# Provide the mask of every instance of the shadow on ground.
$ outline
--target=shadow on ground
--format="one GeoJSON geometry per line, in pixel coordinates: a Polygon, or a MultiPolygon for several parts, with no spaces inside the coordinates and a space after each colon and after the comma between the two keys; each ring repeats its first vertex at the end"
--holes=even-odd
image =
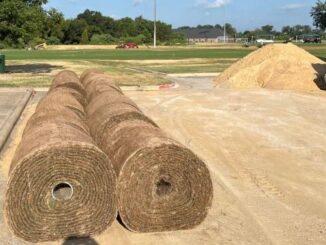
{"type": "Polygon", "coordinates": [[[121,217],[118,213],[117,220],[121,226],[122,226],[126,229],[128,230],[128,229],[123,222],[121,217]]]}
{"type": "Polygon", "coordinates": [[[52,65],[50,64],[43,63],[41,64],[33,64],[15,65],[10,65],[6,66],[6,69],[8,73],[31,73],[35,74],[40,73],[50,73],[55,69],[62,69],[65,67],[61,66],[52,65]]]}
{"type": "Polygon", "coordinates": [[[317,72],[318,78],[314,81],[319,88],[319,89],[324,90],[326,90],[326,64],[314,64],[312,65],[316,72],[317,72]]]}
{"type": "Polygon", "coordinates": [[[318,56],[316,57],[324,61],[325,63],[326,61],[326,57],[320,56],[318,56]]]}
{"type": "Polygon", "coordinates": [[[95,240],[89,237],[70,237],[66,239],[62,245],[99,245],[95,240]]]}

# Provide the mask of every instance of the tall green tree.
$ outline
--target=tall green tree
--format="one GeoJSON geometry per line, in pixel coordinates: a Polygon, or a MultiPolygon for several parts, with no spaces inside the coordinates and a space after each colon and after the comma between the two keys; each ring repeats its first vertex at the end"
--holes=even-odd
{"type": "Polygon", "coordinates": [[[270,25],[264,25],[266,26],[262,26],[261,29],[263,33],[268,34],[272,34],[274,31],[273,32],[274,26],[270,25]]]}
{"type": "Polygon", "coordinates": [[[200,29],[212,29],[215,27],[212,25],[206,24],[208,25],[198,25],[197,28],[200,29]]]}
{"type": "Polygon", "coordinates": [[[237,32],[236,28],[231,25],[233,24],[227,23],[225,24],[226,32],[228,35],[235,35],[237,32]]]}
{"type": "Polygon", "coordinates": [[[106,16],[105,18],[100,12],[96,11],[92,11],[88,9],[85,10],[85,11],[77,16],[77,19],[84,19],[88,25],[94,25],[101,26],[101,27],[105,25],[106,16]]]}
{"type": "Polygon", "coordinates": [[[52,8],[48,11],[47,12],[45,26],[45,37],[48,39],[52,38],[56,38],[61,41],[64,37],[64,31],[65,19],[63,14],[57,10],[53,8],[52,8]]]}
{"type": "Polygon", "coordinates": [[[69,44],[79,44],[81,41],[83,32],[88,28],[88,26],[85,20],[81,19],[74,19],[67,22],[67,26],[65,28],[65,32],[64,43],[69,44]]]}
{"type": "Polygon", "coordinates": [[[100,12],[96,11],[92,11],[88,9],[82,13],[77,16],[77,19],[81,20],[85,20],[89,27],[89,33],[91,37],[94,34],[113,34],[114,25],[115,23],[113,18],[107,16],[103,16],[100,12]]]}
{"type": "Polygon", "coordinates": [[[24,46],[34,40],[42,37],[44,31],[45,13],[41,6],[45,1],[34,1],[12,0],[2,0],[0,3],[0,40],[8,45],[20,46],[24,46]]]}
{"type": "Polygon", "coordinates": [[[89,37],[87,27],[83,32],[81,38],[81,42],[79,43],[84,44],[88,44],[89,42],[89,37]]]}
{"type": "Polygon", "coordinates": [[[49,1],[47,0],[22,0],[29,5],[36,6],[40,6],[47,3],[49,1]]]}
{"type": "Polygon", "coordinates": [[[136,26],[134,20],[128,17],[120,19],[116,21],[115,22],[115,29],[114,31],[115,37],[119,38],[124,37],[135,36],[137,35],[137,31],[136,26]]]}
{"type": "Polygon", "coordinates": [[[219,25],[221,24],[216,24],[214,27],[218,29],[223,29],[223,26],[219,25]]]}
{"type": "Polygon", "coordinates": [[[325,30],[326,28],[326,1],[324,1],[318,0],[315,6],[312,8],[311,13],[312,18],[313,16],[314,26],[322,30],[325,30]]]}
{"type": "Polygon", "coordinates": [[[153,39],[153,31],[152,31],[154,23],[145,19],[141,16],[135,18],[135,22],[137,34],[139,35],[143,35],[144,37],[144,42],[147,43],[151,43],[153,39]]]}
{"type": "Polygon", "coordinates": [[[157,36],[158,40],[162,42],[169,40],[172,36],[173,33],[172,26],[160,21],[158,21],[157,24],[157,31],[158,29],[157,36]]]}
{"type": "Polygon", "coordinates": [[[313,32],[312,28],[308,25],[296,25],[294,26],[284,26],[282,29],[281,33],[284,34],[288,35],[292,37],[298,36],[306,34],[311,34],[313,32]]]}
{"type": "MultiPolygon", "coordinates": [[[[153,29],[154,25],[153,21],[145,19],[141,16],[134,19],[130,18],[124,18],[116,20],[108,16],[104,16],[99,11],[86,10],[74,19],[66,20],[63,14],[55,9],[44,11],[43,6],[48,0],[0,0],[0,44],[5,44],[15,47],[22,47],[46,41],[50,44],[61,44],[59,43],[72,44],[87,43],[90,41],[93,43],[114,43],[120,40],[132,40],[138,43],[150,43],[153,39],[153,29]]],[[[160,21],[157,22],[158,36],[158,40],[162,42],[168,42],[171,40],[180,40],[184,38],[173,33],[172,26],[160,21]]],[[[207,25],[202,27],[210,28],[213,26],[207,25]]]]}

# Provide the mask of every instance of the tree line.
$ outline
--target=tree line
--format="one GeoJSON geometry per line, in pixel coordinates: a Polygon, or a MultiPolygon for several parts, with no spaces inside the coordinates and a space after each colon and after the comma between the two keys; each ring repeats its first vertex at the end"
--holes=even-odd
{"type": "MultiPolygon", "coordinates": [[[[153,37],[153,21],[145,19],[141,16],[134,19],[128,17],[116,20],[97,11],[86,10],[75,18],[71,19],[66,19],[62,13],[55,9],[51,9],[46,11],[43,7],[47,0],[0,0],[0,48],[9,47],[22,48],[27,46],[31,46],[45,42],[49,44],[115,44],[130,41],[139,44],[148,44],[152,43],[153,37]]],[[[314,21],[315,29],[307,25],[284,26],[281,31],[276,31],[272,25],[266,25],[254,30],[239,32],[229,23],[225,24],[226,32],[229,36],[236,37],[250,38],[260,36],[272,35],[277,39],[283,40],[314,33],[323,35],[326,28],[326,1],[318,0],[316,4],[311,11],[311,15],[314,21]]],[[[158,43],[165,44],[185,44],[186,40],[185,35],[178,31],[192,27],[186,26],[173,30],[171,25],[158,21],[157,26],[158,31],[157,33],[158,43]]],[[[217,24],[215,25],[199,25],[195,28],[203,29],[216,28],[224,29],[224,26],[217,24]]]]}
{"type": "MultiPolygon", "coordinates": [[[[285,26],[279,31],[275,30],[274,25],[265,25],[259,28],[252,30],[247,30],[242,32],[238,32],[236,28],[229,23],[225,24],[226,33],[229,37],[234,38],[248,38],[248,39],[260,37],[264,37],[268,38],[272,37],[276,39],[283,40],[287,40],[291,38],[300,38],[305,35],[309,35],[313,34],[324,35],[324,31],[320,29],[315,29],[308,25],[303,25],[285,26]]],[[[214,25],[199,25],[195,27],[185,26],[178,28],[177,31],[182,31],[193,28],[200,29],[219,29],[223,32],[224,27],[219,24],[214,25]]]]}
{"type": "MultiPolygon", "coordinates": [[[[75,18],[71,19],[66,19],[62,13],[53,8],[47,11],[42,7],[48,0],[0,0],[0,47],[11,47],[20,48],[28,46],[32,46],[44,42],[51,44],[116,44],[122,41],[131,41],[140,44],[148,44],[152,42],[153,38],[153,21],[145,19],[141,16],[134,19],[128,17],[116,20],[97,11],[86,10],[75,18]]],[[[158,21],[157,26],[158,31],[157,35],[158,43],[173,43],[184,42],[185,38],[180,34],[174,32],[171,25],[158,21]]]]}
{"type": "MultiPolygon", "coordinates": [[[[301,38],[305,35],[309,35],[314,34],[322,36],[325,40],[326,36],[325,34],[326,26],[326,1],[318,0],[311,10],[310,14],[313,19],[314,28],[308,25],[304,25],[284,26],[280,31],[276,30],[273,25],[265,25],[259,28],[252,30],[247,30],[242,32],[238,32],[236,28],[231,25],[233,24],[227,23],[225,24],[225,28],[227,36],[233,37],[252,39],[260,37],[272,38],[279,40],[286,40],[298,38],[301,38]]],[[[214,25],[199,25],[195,27],[183,26],[177,29],[179,31],[183,31],[191,28],[204,29],[210,29],[214,28],[222,30],[224,29],[224,26],[218,24],[214,25]]]]}

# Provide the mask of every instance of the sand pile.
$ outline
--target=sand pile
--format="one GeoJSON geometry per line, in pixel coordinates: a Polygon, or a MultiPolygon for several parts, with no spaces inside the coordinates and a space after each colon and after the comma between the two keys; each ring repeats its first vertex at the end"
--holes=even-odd
{"type": "Polygon", "coordinates": [[[217,77],[215,81],[218,87],[235,88],[255,88],[259,87],[273,89],[297,90],[302,91],[314,91],[326,88],[326,85],[323,79],[326,72],[326,63],[302,49],[292,44],[274,44],[272,45],[268,45],[250,54],[234,64],[217,77]]]}

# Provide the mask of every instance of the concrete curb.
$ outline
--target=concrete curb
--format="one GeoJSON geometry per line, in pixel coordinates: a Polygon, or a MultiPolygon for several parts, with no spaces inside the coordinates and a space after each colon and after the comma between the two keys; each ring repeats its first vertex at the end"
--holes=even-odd
{"type": "Polygon", "coordinates": [[[0,152],[2,151],[12,131],[17,123],[32,95],[32,90],[27,90],[26,94],[23,97],[20,101],[18,105],[13,111],[9,118],[7,120],[4,125],[0,130],[0,152]]]}
{"type": "MultiPolygon", "coordinates": [[[[176,83],[173,83],[169,84],[156,85],[142,86],[121,86],[119,87],[123,90],[121,91],[159,91],[173,89],[179,88],[179,85],[176,83]]],[[[49,88],[35,88],[33,89],[37,92],[48,92],[49,88]]]]}
{"type": "Polygon", "coordinates": [[[170,78],[168,77],[173,78],[180,78],[195,77],[199,77],[197,78],[204,77],[216,77],[222,73],[219,72],[217,73],[184,73],[168,74],[167,77],[170,78]]]}
{"type": "Polygon", "coordinates": [[[173,89],[177,88],[180,86],[176,83],[172,83],[170,84],[166,84],[151,86],[121,86],[122,91],[159,91],[173,89]]]}

